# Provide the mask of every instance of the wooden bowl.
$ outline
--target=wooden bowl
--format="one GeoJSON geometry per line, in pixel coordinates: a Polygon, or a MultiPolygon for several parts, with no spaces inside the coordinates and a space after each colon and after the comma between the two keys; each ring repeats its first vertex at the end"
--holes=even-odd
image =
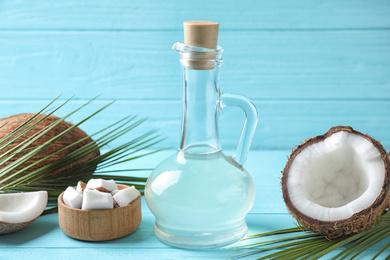
{"type": "MultiPolygon", "coordinates": [[[[58,207],[59,225],[62,231],[69,236],[76,239],[88,241],[101,241],[118,239],[127,235],[135,231],[139,226],[142,220],[141,203],[141,194],[133,201],[129,204],[125,206],[117,208],[100,210],[87,210],[77,209],[66,206],[63,200],[64,191],[58,198],[58,207]]],[[[129,186],[118,184],[119,190],[129,187],[129,186]]]]}

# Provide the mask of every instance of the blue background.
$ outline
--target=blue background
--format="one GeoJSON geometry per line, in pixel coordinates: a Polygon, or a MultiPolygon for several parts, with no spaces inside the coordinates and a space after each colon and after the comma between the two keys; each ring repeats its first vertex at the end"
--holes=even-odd
{"type": "MultiPolygon", "coordinates": [[[[181,104],[181,78],[178,54],[171,50],[172,44],[183,39],[182,24],[184,20],[209,20],[220,22],[219,44],[225,49],[224,58],[225,62],[221,69],[221,89],[226,92],[243,94],[253,100],[259,111],[259,125],[252,148],[264,150],[290,149],[308,137],[323,133],[333,125],[347,124],[380,140],[390,150],[390,1],[382,0],[307,1],[303,0],[267,1],[177,1],[100,1],[56,0],[52,1],[0,1],[0,116],[30,111],[34,112],[59,94],[64,98],[74,95],[81,100],[87,100],[101,93],[101,102],[117,99],[117,103],[105,114],[82,128],[90,133],[110,122],[129,114],[138,114],[149,119],[143,130],[157,127],[168,140],[160,145],[177,147],[180,130],[181,104]]],[[[221,130],[224,148],[234,148],[240,131],[243,114],[240,110],[228,109],[222,113],[221,127],[230,131],[221,130]]]]}
{"type": "MultiPolygon", "coordinates": [[[[224,64],[221,69],[221,89],[226,92],[243,94],[254,102],[259,112],[259,123],[246,167],[254,176],[257,192],[256,202],[247,221],[252,233],[293,226],[293,221],[285,212],[278,181],[289,151],[306,138],[325,133],[333,125],[348,125],[381,141],[386,149],[390,151],[390,0],[326,0],[299,0],[185,1],[181,0],[105,1],[84,0],[22,1],[0,1],[0,117],[25,112],[35,112],[61,93],[62,100],[74,95],[74,100],[57,114],[62,116],[80,104],[100,94],[100,98],[88,108],[72,117],[75,123],[88,113],[113,100],[115,104],[81,127],[90,134],[129,114],[138,114],[149,119],[134,134],[139,134],[155,127],[166,138],[158,147],[178,147],[181,121],[181,75],[178,54],[171,50],[172,44],[183,39],[182,22],[188,20],[207,20],[220,22],[219,45],[224,48],[224,64]]],[[[27,258],[35,254],[49,257],[54,251],[31,248],[42,246],[53,248],[62,243],[61,256],[70,256],[67,247],[79,248],[78,253],[101,255],[100,244],[86,244],[67,238],[56,226],[56,215],[41,217],[35,226],[3,238],[4,254],[14,254],[13,245],[27,258]],[[90,251],[82,251],[83,247],[88,247],[90,251]]],[[[160,244],[152,234],[153,217],[143,203],[144,220],[139,232],[125,239],[123,245],[138,248],[152,248],[160,250],[154,255],[163,258],[187,257],[195,259],[209,254],[175,250],[160,244]],[[147,237],[140,245],[134,241],[147,237]]],[[[228,108],[222,111],[221,124],[222,146],[229,151],[235,148],[240,133],[244,114],[238,109],[228,108]]],[[[168,154],[162,153],[138,163],[150,168],[168,154]]],[[[127,254],[117,249],[123,244],[114,242],[106,244],[106,254],[127,254]]],[[[232,256],[231,252],[214,254],[214,258],[218,256],[232,256]]],[[[125,141],[125,137],[116,141],[117,145],[125,141]]]]}

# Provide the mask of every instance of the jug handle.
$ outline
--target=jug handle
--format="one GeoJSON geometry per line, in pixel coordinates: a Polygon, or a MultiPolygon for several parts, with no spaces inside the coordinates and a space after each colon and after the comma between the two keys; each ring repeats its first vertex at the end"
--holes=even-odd
{"type": "Polygon", "coordinates": [[[247,98],[243,96],[235,94],[225,93],[221,93],[221,108],[229,106],[233,106],[240,107],[244,111],[245,115],[245,119],[236,150],[232,157],[234,159],[240,164],[243,165],[247,157],[248,152],[253,139],[258,120],[258,113],[256,108],[254,104],[247,98]]]}

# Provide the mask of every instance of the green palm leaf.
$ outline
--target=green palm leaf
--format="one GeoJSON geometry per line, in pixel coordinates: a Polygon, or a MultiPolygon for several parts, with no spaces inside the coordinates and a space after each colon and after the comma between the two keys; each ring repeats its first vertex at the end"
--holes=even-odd
{"type": "Polygon", "coordinates": [[[342,250],[331,259],[354,259],[362,254],[368,249],[376,250],[373,260],[379,257],[386,257],[390,259],[390,213],[388,212],[375,223],[372,229],[357,234],[331,241],[319,234],[310,233],[310,232],[301,227],[280,230],[259,234],[247,236],[242,240],[249,240],[262,239],[262,241],[246,245],[239,248],[249,248],[254,250],[233,257],[232,259],[271,252],[261,257],[257,258],[258,260],[269,259],[317,259],[337,250],[342,250]],[[381,247],[372,248],[387,239],[388,243],[381,247]]]}
{"type": "MultiPolygon", "coordinates": [[[[128,116],[80,140],[42,158],[30,164],[25,163],[43,151],[50,145],[110,106],[113,102],[103,106],[81,120],[77,123],[40,145],[32,147],[33,143],[70,116],[76,113],[93,102],[95,98],[81,105],[68,114],[43,128],[0,155],[0,192],[23,192],[39,190],[47,190],[49,194],[49,204],[45,214],[56,212],[56,205],[55,198],[69,186],[75,186],[79,180],[86,182],[92,177],[87,170],[96,169],[94,174],[96,178],[113,179],[119,183],[129,185],[133,185],[142,192],[147,178],[127,176],[122,174],[143,171],[148,171],[152,169],[123,169],[112,171],[110,167],[153,154],[161,150],[148,150],[162,140],[154,129],[139,136],[135,136],[130,140],[68,170],[62,170],[60,175],[52,174],[109,145],[114,141],[128,133],[143,123],[147,119],[137,119],[137,116],[128,116]],[[92,137],[94,141],[89,143],[58,159],[37,169],[32,170],[34,166],[46,161],[53,156],[78,144],[92,137]],[[24,155],[11,162],[11,159],[20,154],[24,155]],[[121,175],[114,175],[120,171],[121,175]]],[[[27,121],[0,140],[0,151],[17,142],[25,134],[30,131],[41,122],[67,104],[72,98],[53,108],[52,105],[59,99],[57,97],[27,121]]],[[[0,130],[6,123],[0,126],[0,130]]]]}

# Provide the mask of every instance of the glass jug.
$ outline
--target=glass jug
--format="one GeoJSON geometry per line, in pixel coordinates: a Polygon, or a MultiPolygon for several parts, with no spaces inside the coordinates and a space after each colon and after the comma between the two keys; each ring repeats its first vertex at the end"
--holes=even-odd
{"type": "Polygon", "coordinates": [[[182,134],[180,144],[177,152],[160,163],[152,172],[146,184],[145,195],[147,205],[156,218],[154,229],[156,236],[162,241],[170,245],[186,248],[207,248],[223,246],[237,241],[245,235],[247,228],[245,217],[254,203],[254,187],[253,180],[243,166],[253,137],[257,122],[257,111],[254,105],[247,98],[237,95],[222,93],[219,88],[219,68],[222,63],[222,48],[212,49],[192,46],[179,42],[172,47],[180,53],[180,60],[183,66],[183,83],[184,89],[182,127],[182,134]],[[246,118],[236,151],[233,156],[226,156],[221,149],[218,130],[219,113],[225,106],[238,106],[244,110],[246,118]]]}

